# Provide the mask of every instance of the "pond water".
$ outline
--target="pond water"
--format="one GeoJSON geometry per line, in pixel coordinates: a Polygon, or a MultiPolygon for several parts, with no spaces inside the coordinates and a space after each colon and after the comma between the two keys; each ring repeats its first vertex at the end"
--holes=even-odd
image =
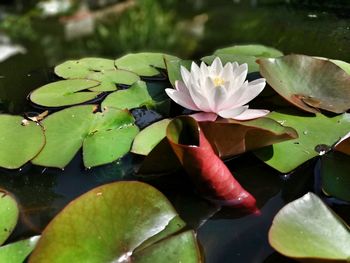
{"type": "MultiPolygon", "coordinates": [[[[149,22],[141,28],[142,21],[135,21],[140,24],[130,27],[130,32],[119,38],[113,34],[122,33],[123,25],[117,25],[110,17],[102,22],[97,22],[93,31],[71,39],[67,36],[65,24],[58,22],[56,17],[44,19],[32,15],[30,0],[23,8],[10,2],[0,5],[0,23],[6,35],[15,43],[20,44],[26,48],[26,54],[19,54],[0,63],[0,112],[15,114],[36,111],[25,99],[30,91],[46,83],[56,80],[52,70],[54,65],[67,59],[88,56],[97,56],[115,58],[126,52],[142,50],[154,50],[177,54],[182,57],[197,59],[212,52],[217,48],[241,43],[259,43],[275,47],[286,53],[300,53],[340,59],[350,62],[350,17],[346,5],[340,1],[328,6],[313,5],[311,1],[239,1],[187,1],[167,1],[161,4],[155,1],[146,1],[150,6],[144,6],[142,10],[149,12],[157,11],[170,24],[157,25],[157,21],[149,22]],[[174,22],[180,31],[174,34],[175,40],[168,39],[174,22]],[[16,23],[8,20],[8,14],[14,14],[19,18],[16,23]],[[16,31],[16,27],[21,25],[20,18],[27,22],[26,27],[16,31]],[[187,35],[180,35],[182,28],[186,28],[187,35]],[[150,32],[163,31],[158,34],[150,32]],[[5,21],[12,26],[4,25],[5,21]]],[[[14,193],[20,204],[22,211],[21,222],[9,241],[41,232],[46,225],[69,201],[96,186],[116,180],[143,180],[155,186],[169,198],[190,228],[198,228],[197,234],[206,262],[258,262],[296,262],[278,254],[268,244],[267,233],[274,216],[281,207],[309,191],[317,192],[346,222],[350,224],[350,206],[323,195],[320,190],[317,159],[309,161],[289,175],[281,174],[268,167],[250,153],[239,156],[226,163],[243,186],[255,196],[261,211],[261,215],[242,215],[231,209],[220,210],[197,196],[190,181],[183,172],[156,178],[138,178],[135,172],[142,159],[130,153],[117,162],[88,170],[83,167],[80,152],[74,159],[64,170],[38,167],[29,164],[16,171],[0,170],[0,187],[14,193]]],[[[158,115],[148,111],[139,110],[134,112],[139,124],[144,125],[158,119],[158,115]]],[[[116,1],[109,1],[110,6],[100,7],[96,4],[91,6],[95,19],[101,10],[114,7],[116,1]]],[[[132,16],[126,17],[120,23],[133,21],[132,16]]],[[[165,80],[148,81],[152,86],[165,80]]],[[[116,4],[124,4],[130,1],[124,1],[116,4]]],[[[152,20],[150,12],[147,19],[152,20]]]]}

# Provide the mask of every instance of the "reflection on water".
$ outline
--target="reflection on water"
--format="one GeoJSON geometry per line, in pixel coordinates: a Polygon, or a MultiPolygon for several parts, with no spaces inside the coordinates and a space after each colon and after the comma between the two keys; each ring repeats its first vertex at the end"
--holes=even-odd
{"type": "MultiPolygon", "coordinates": [[[[64,60],[86,56],[97,56],[115,58],[124,53],[144,50],[161,51],[189,58],[197,58],[209,54],[217,48],[234,44],[251,43],[260,43],[276,47],[287,53],[292,52],[336,58],[350,61],[350,26],[349,7],[341,0],[321,5],[319,1],[277,1],[261,0],[243,1],[176,0],[158,1],[147,0],[63,1],[72,3],[64,8],[55,6],[54,0],[47,1],[52,4],[48,6],[38,6],[36,1],[0,1],[0,34],[10,38],[13,44],[22,46],[28,51],[24,54],[17,54],[0,63],[0,112],[19,113],[32,110],[26,102],[26,96],[32,90],[44,84],[56,80],[51,70],[54,65],[64,60]]],[[[262,215],[258,217],[253,215],[242,215],[226,209],[216,213],[214,217],[207,221],[218,209],[196,195],[191,183],[183,172],[146,181],[164,192],[190,227],[199,228],[198,237],[204,251],[207,262],[294,262],[274,252],[268,244],[267,232],[274,214],[286,203],[299,197],[311,190],[319,190],[319,185],[313,176],[314,161],[309,162],[289,176],[284,176],[269,168],[249,153],[227,162],[230,168],[238,179],[257,199],[262,215]]],[[[83,168],[79,154],[63,171],[27,165],[20,171],[0,170],[0,186],[14,193],[22,206],[21,224],[12,236],[13,241],[21,236],[39,232],[61,208],[74,198],[94,187],[111,181],[135,179],[135,169],[141,160],[130,154],[114,163],[89,170],[83,168]]],[[[160,117],[156,112],[137,110],[132,113],[137,117],[140,127],[160,117]]],[[[336,211],[341,213],[345,221],[350,222],[350,209],[348,205],[332,204],[336,211]]]]}

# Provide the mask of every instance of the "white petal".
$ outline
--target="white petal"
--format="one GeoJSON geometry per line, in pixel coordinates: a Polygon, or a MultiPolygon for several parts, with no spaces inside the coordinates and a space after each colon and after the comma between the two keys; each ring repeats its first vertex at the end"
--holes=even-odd
{"type": "Polygon", "coordinates": [[[212,110],[213,112],[217,112],[221,110],[222,110],[223,103],[224,103],[227,98],[227,94],[226,90],[223,86],[219,86],[214,88],[213,102],[213,106],[212,110]]]}
{"type": "Polygon", "coordinates": [[[182,81],[176,80],[175,83],[175,87],[177,91],[185,93],[189,95],[189,91],[187,87],[182,81]]]}
{"type": "Polygon", "coordinates": [[[229,81],[232,77],[233,68],[232,63],[227,63],[224,67],[220,75],[221,78],[226,81],[229,81]]]}
{"type": "Polygon", "coordinates": [[[192,114],[190,116],[194,118],[195,119],[200,122],[209,121],[215,121],[217,118],[218,117],[217,114],[209,112],[202,112],[198,113],[192,114]]]}
{"type": "Polygon", "coordinates": [[[266,82],[264,78],[259,78],[261,79],[258,79],[248,83],[247,88],[246,86],[243,90],[243,92],[239,98],[237,98],[236,105],[244,105],[251,101],[252,100],[260,94],[264,88],[266,84],[266,82]]]}
{"type": "Polygon", "coordinates": [[[202,76],[208,76],[209,74],[208,66],[203,62],[201,62],[200,67],[200,71],[201,69],[202,76]]]}
{"type": "Polygon", "coordinates": [[[234,108],[227,110],[223,110],[218,112],[218,115],[224,118],[233,118],[241,114],[248,109],[248,106],[243,106],[241,107],[234,108]]]}
{"type": "Polygon", "coordinates": [[[210,73],[213,75],[218,76],[222,70],[223,68],[222,63],[219,57],[216,57],[212,63],[210,67],[210,73]]]}
{"type": "Polygon", "coordinates": [[[245,110],[243,113],[239,115],[234,117],[233,119],[240,120],[248,120],[257,118],[262,117],[268,114],[270,112],[267,110],[249,109],[245,110]]]}
{"type": "Polygon", "coordinates": [[[234,79],[233,82],[234,89],[237,89],[242,86],[247,76],[248,71],[248,67],[246,63],[244,63],[236,68],[233,72],[234,79]]]}
{"type": "Polygon", "coordinates": [[[191,75],[189,71],[183,66],[181,66],[180,69],[181,74],[182,78],[182,79],[184,83],[187,87],[190,85],[190,77],[191,75]]]}
{"type": "Polygon", "coordinates": [[[210,112],[211,110],[209,106],[210,105],[209,102],[210,97],[208,95],[207,97],[206,91],[207,87],[205,85],[201,86],[197,83],[196,84],[194,80],[192,75],[191,77],[191,81],[192,85],[188,86],[188,90],[189,88],[190,95],[193,101],[196,105],[201,111],[210,112]]]}
{"type": "Polygon", "coordinates": [[[235,90],[231,87],[228,89],[227,96],[226,100],[222,102],[220,106],[220,110],[224,110],[238,107],[243,105],[237,103],[240,97],[241,97],[248,85],[248,81],[246,81],[241,87],[235,90]],[[233,93],[232,90],[232,88],[233,89],[233,93]]]}
{"type": "Polygon", "coordinates": [[[191,67],[191,75],[194,76],[198,76],[199,78],[200,74],[200,70],[198,66],[195,62],[192,62],[191,67]]]}
{"type": "Polygon", "coordinates": [[[180,92],[174,89],[168,89],[170,88],[166,89],[165,90],[165,91],[170,98],[178,104],[188,109],[198,111],[200,110],[195,104],[191,97],[186,94],[187,93],[180,92]]]}

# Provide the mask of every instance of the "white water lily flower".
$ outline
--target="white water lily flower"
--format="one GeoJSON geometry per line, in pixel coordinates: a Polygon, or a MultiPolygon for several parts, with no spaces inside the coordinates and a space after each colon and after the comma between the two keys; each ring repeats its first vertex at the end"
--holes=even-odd
{"type": "Polygon", "coordinates": [[[168,96],[178,104],[188,109],[202,112],[192,115],[199,121],[209,120],[214,121],[218,115],[224,118],[230,118],[238,120],[245,120],[257,118],[266,115],[269,111],[265,110],[249,109],[247,104],[259,94],[264,88],[266,83],[264,78],[260,78],[250,82],[246,80],[248,69],[247,64],[240,65],[236,62],[232,63],[228,63],[223,67],[221,60],[217,57],[209,67],[203,61],[200,66],[193,62],[190,73],[186,68],[181,65],[181,74],[183,81],[179,80],[175,82],[176,89],[165,89],[168,96]]]}

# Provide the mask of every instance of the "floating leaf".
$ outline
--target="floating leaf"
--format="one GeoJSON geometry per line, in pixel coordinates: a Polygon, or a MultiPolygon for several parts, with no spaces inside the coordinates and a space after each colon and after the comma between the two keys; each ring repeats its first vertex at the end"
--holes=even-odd
{"type": "Polygon", "coordinates": [[[121,70],[107,70],[109,71],[98,72],[94,72],[88,75],[86,79],[96,80],[102,83],[100,85],[89,89],[89,90],[94,91],[113,91],[117,89],[116,84],[132,85],[134,83],[139,80],[140,80],[140,77],[134,73],[129,71],[121,70]]]}
{"type": "Polygon", "coordinates": [[[9,169],[16,169],[20,167],[33,158],[38,154],[43,147],[45,143],[45,137],[42,129],[35,122],[24,120],[19,116],[14,116],[2,114],[0,118],[0,166],[9,169]]]}
{"type": "Polygon", "coordinates": [[[95,71],[114,70],[116,69],[114,65],[114,60],[99,58],[84,58],[79,60],[70,60],[63,63],[55,67],[55,74],[61,77],[66,79],[85,78],[90,74],[95,71]]]}
{"type": "Polygon", "coordinates": [[[151,151],[166,135],[166,128],[169,123],[172,120],[168,119],[163,119],[163,120],[156,122],[142,130],[135,138],[131,151],[131,152],[142,155],[148,155],[151,151]]]}
{"type": "Polygon", "coordinates": [[[316,114],[316,116],[301,114],[296,111],[285,111],[283,112],[272,112],[266,117],[273,119],[286,126],[293,127],[299,133],[299,138],[275,144],[270,147],[266,147],[259,150],[255,151],[256,156],[272,167],[283,173],[287,173],[293,170],[305,162],[318,155],[321,155],[332,148],[330,147],[350,130],[350,115],[345,113],[334,117],[327,117],[321,114],[316,114]]]}
{"type": "Polygon", "coordinates": [[[58,107],[78,104],[92,100],[96,98],[101,92],[97,92],[87,91],[89,89],[97,86],[101,83],[93,80],[77,79],[73,79],[71,80],[63,80],[47,84],[33,91],[30,95],[30,100],[35,104],[47,107],[58,107]]]}
{"type": "MultiPolygon", "coordinates": [[[[7,239],[10,235],[14,229],[17,223],[19,214],[19,210],[16,202],[13,197],[12,197],[7,193],[3,191],[0,188],[0,241],[0,245],[2,245],[7,239]]],[[[1,261],[0,259],[0,262],[7,262],[5,261],[1,261]]]]}
{"type": "Polygon", "coordinates": [[[350,77],[345,71],[330,61],[303,55],[289,55],[279,58],[263,59],[259,59],[260,71],[262,75],[273,89],[291,103],[300,108],[308,112],[317,113],[319,108],[336,113],[342,113],[350,108],[350,77]]]}
{"type": "Polygon", "coordinates": [[[128,152],[131,146],[132,141],[138,132],[138,128],[134,124],[134,119],[131,114],[127,111],[111,108],[109,108],[102,112],[94,112],[96,105],[84,105],[69,108],[55,113],[46,118],[41,124],[45,127],[46,145],[40,153],[32,162],[37,165],[52,167],[64,168],[71,160],[80,148],[83,146],[83,156],[85,167],[91,167],[109,163],[119,158],[128,152]]]}
{"type": "Polygon", "coordinates": [[[274,58],[278,57],[283,56],[283,53],[278,50],[274,48],[261,45],[237,45],[235,46],[229,47],[216,50],[212,56],[207,56],[201,59],[208,64],[211,64],[215,58],[215,57],[219,57],[224,64],[231,62],[238,62],[239,64],[248,63],[248,72],[255,72],[259,71],[259,66],[256,62],[257,59],[262,58],[274,58]]]}
{"type": "Polygon", "coordinates": [[[246,121],[238,121],[231,119],[220,119],[214,122],[200,122],[200,125],[205,135],[214,149],[221,158],[226,158],[266,146],[283,141],[297,138],[298,136],[297,132],[292,128],[283,126],[273,119],[263,117],[254,120],[246,121]]]}
{"type": "Polygon", "coordinates": [[[15,263],[23,263],[25,260],[35,247],[40,237],[41,236],[33,236],[33,237],[23,240],[19,241],[0,247],[0,262],[15,263]]]}
{"type": "Polygon", "coordinates": [[[165,60],[166,67],[168,75],[168,78],[173,87],[175,87],[175,81],[178,80],[182,80],[182,78],[180,70],[181,66],[183,66],[188,69],[190,69],[192,61],[187,60],[175,59],[169,59],[169,58],[165,60]]]}
{"type": "Polygon", "coordinates": [[[115,262],[164,262],[165,258],[167,262],[201,262],[195,238],[191,231],[172,236],[162,236],[160,240],[157,238],[150,243],[149,240],[160,234],[169,225],[173,226],[169,233],[178,232],[184,226],[170,203],[159,191],[152,187],[139,182],[117,182],[98,187],[81,196],[69,204],[45,229],[36,248],[29,259],[29,263],[50,262],[88,262],[92,263],[115,262]]]}
{"type": "Polygon", "coordinates": [[[340,60],[330,59],[322,57],[314,57],[316,58],[326,60],[328,60],[335,64],[341,68],[348,74],[350,75],[350,64],[346,62],[340,60]]]}
{"type": "Polygon", "coordinates": [[[272,247],[285,256],[291,257],[303,262],[349,262],[350,254],[350,230],[315,194],[309,193],[302,197],[288,204],[280,210],[274,219],[269,232],[269,241],[272,247]]]}
{"type": "Polygon", "coordinates": [[[153,107],[155,104],[147,89],[146,83],[142,81],[137,81],[139,82],[134,83],[130,88],[112,93],[105,98],[101,105],[102,108],[109,107],[113,107],[123,109],[131,109],[143,106],[147,106],[149,108],[153,107]]]}
{"type": "Polygon", "coordinates": [[[332,152],[322,157],[321,162],[321,167],[322,187],[323,191],[328,195],[336,197],[343,200],[350,201],[350,156],[336,152],[332,152]]]}
{"type": "Polygon", "coordinates": [[[172,58],[176,59],[176,57],[160,53],[137,53],[133,54],[128,54],[116,60],[115,61],[115,66],[119,69],[128,70],[142,76],[154,76],[160,73],[157,68],[165,69],[165,65],[164,60],[166,58],[172,59],[172,58]]]}

